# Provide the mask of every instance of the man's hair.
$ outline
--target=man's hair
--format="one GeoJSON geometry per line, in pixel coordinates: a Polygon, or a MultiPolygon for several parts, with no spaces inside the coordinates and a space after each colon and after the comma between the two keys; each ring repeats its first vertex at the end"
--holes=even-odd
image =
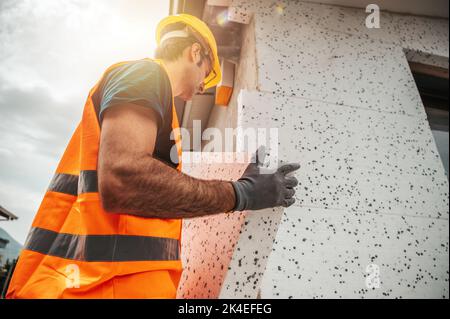
{"type": "MultiPolygon", "coordinates": [[[[183,52],[185,48],[192,46],[192,44],[197,43],[201,45],[199,41],[192,35],[185,38],[176,37],[167,39],[156,48],[154,57],[157,59],[163,59],[167,61],[172,61],[176,60],[181,57],[183,52]]],[[[168,32],[185,29],[186,25],[184,23],[180,22],[169,25],[163,29],[161,36],[168,32]]]]}

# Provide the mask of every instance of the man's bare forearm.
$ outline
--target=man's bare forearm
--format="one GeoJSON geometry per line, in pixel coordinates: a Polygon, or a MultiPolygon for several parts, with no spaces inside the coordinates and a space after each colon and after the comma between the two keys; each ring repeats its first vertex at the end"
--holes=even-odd
{"type": "Polygon", "coordinates": [[[99,178],[99,185],[101,198],[106,210],[110,212],[132,214],[152,218],[187,218],[220,213],[232,211],[235,204],[235,194],[231,181],[211,180],[204,180],[195,178],[178,171],[149,155],[142,155],[141,157],[125,165],[118,163],[110,164],[108,171],[102,175],[108,177],[103,180],[99,178]]]}

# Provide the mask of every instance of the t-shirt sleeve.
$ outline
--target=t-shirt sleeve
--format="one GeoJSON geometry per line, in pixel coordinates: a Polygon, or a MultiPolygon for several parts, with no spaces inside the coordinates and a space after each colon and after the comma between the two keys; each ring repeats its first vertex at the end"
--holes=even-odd
{"type": "Polygon", "coordinates": [[[151,108],[156,111],[158,122],[158,132],[162,128],[164,119],[165,111],[161,88],[161,70],[158,64],[150,61],[138,61],[140,62],[127,63],[114,68],[110,73],[105,76],[104,83],[100,91],[99,116],[101,121],[104,110],[115,105],[127,103],[131,103],[151,108]]]}

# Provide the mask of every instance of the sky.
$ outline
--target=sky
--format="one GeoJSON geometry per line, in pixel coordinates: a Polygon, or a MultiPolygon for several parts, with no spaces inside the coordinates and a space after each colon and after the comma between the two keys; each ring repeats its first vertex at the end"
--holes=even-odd
{"type": "Polygon", "coordinates": [[[80,118],[87,95],[107,67],[117,62],[153,56],[155,46],[154,36],[157,22],[169,13],[169,1],[150,0],[0,0],[0,205],[20,218],[15,221],[0,221],[0,226],[23,245],[34,217],[62,154],[80,118]]]}

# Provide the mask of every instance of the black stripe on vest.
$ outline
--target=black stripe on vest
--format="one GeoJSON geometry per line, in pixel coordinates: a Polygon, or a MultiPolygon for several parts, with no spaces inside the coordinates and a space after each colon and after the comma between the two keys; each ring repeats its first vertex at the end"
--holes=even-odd
{"type": "Polygon", "coordinates": [[[49,191],[58,192],[70,195],[76,196],[80,194],[94,192],[98,192],[98,187],[97,170],[85,170],[80,172],[80,175],[75,175],[60,173],[56,173],[53,178],[50,184],[48,189],[49,191]]]}
{"type": "Polygon", "coordinates": [[[74,260],[92,262],[115,262],[138,261],[164,261],[179,260],[179,241],[175,239],[158,237],[142,236],[118,235],[79,235],[53,232],[42,228],[33,227],[28,235],[24,248],[25,249],[52,256],[74,260]]]}

